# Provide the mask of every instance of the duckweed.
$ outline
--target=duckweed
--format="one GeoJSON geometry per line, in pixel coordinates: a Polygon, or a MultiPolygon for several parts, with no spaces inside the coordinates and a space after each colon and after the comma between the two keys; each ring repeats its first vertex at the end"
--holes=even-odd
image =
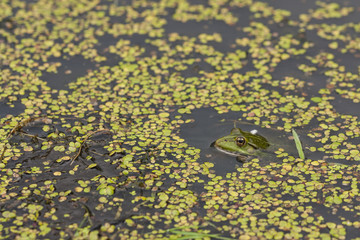
{"type": "Polygon", "coordinates": [[[0,238],[19,238],[104,239],[108,238],[159,239],[194,238],[241,239],[301,239],[306,237],[314,239],[351,239],[357,236],[360,228],[359,179],[359,124],[357,108],[360,100],[359,73],[359,40],[356,35],[360,30],[358,8],[354,1],[340,2],[318,1],[314,3],[298,2],[283,10],[274,3],[251,0],[217,1],[121,1],[93,0],[43,1],[4,0],[0,5],[0,161],[0,189],[1,195],[0,238]],[[236,111],[238,119],[285,132],[300,128],[315,142],[303,161],[282,150],[276,152],[279,161],[264,165],[259,158],[243,164],[224,175],[218,174],[215,164],[202,157],[202,150],[190,145],[187,140],[180,137],[181,128],[190,123],[191,114],[200,109],[215,109],[219,115],[236,111]]]}

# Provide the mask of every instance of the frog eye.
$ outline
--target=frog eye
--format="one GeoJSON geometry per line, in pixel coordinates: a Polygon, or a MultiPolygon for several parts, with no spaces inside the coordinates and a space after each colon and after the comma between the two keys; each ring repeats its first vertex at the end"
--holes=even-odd
{"type": "Polygon", "coordinates": [[[246,139],[243,137],[237,137],[236,140],[236,144],[240,147],[244,146],[246,143],[246,139]]]}

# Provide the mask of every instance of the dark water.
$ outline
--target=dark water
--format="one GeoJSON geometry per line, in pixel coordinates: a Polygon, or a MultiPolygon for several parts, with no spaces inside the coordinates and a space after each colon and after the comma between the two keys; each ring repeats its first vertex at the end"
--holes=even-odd
{"type": "MultiPolygon", "coordinates": [[[[219,114],[214,110],[205,108],[203,109],[194,110],[192,114],[188,116],[188,119],[194,120],[190,123],[183,125],[180,132],[180,136],[185,139],[188,144],[201,150],[201,155],[200,162],[210,162],[214,163],[214,168],[217,174],[224,176],[227,173],[234,171],[237,167],[241,167],[243,163],[237,160],[236,157],[220,152],[210,145],[218,138],[230,134],[231,129],[235,126],[245,131],[257,130],[259,134],[265,137],[271,145],[266,151],[266,155],[259,156],[259,164],[264,166],[273,162],[281,163],[281,159],[277,158],[274,152],[281,148],[291,156],[298,157],[298,155],[295,144],[291,133],[270,128],[264,128],[251,123],[252,122],[239,121],[241,113],[237,112],[231,112],[224,114],[219,114]]],[[[298,129],[296,130],[299,135],[307,158],[317,159],[321,156],[306,149],[317,144],[313,140],[306,136],[304,130],[298,129]]],[[[252,161],[251,158],[247,161],[252,161]]]]}

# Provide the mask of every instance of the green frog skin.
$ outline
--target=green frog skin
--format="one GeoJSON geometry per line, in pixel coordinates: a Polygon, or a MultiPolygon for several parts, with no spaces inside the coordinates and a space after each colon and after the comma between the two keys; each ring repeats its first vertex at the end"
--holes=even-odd
{"type": "Polygon", "coordinates": [[[257,130],[249,132],[243,131],[239,128],[233,128],[230,134],[226,136],[222,137],[218,139],[214,142],[214,147],[218,150],[232,156],[257,156],[264,152],[260,151],[266,149],[270,146],[267,139],[262,136],[257,134],[256,131],[257,130]]]}

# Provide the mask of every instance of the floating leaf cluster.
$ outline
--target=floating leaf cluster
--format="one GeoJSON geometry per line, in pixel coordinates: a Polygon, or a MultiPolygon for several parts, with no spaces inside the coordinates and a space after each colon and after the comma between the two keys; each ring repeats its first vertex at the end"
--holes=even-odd
{"type": "Polygon", "coordinates": [[[212,1],[150,1],[90,0],[44,1],[5,0],[0,3],[0,194],[0,238],[34,239],[38,238],[85,239],[110,238],[203,238],[282,239],[295,238],[352,239],[360,230],[359,166],[360,154],[358,107],[360,98],[359,37],[359,17],[357,4],[319,1],[314,4],[300,2],[294,4],[305,11],[279,8],[272,4],[254,0],[212,1]],[[196,148],[180,137],[181,127],[190,122],[188,115],[202,108],[214,109],[219,113],[236,112],[239,119],[286,132],[302,129],[314,142],[304,160],[281,151],[277,152],[279,161],[264,166],[257,158],[224,175],[217,174],[213,162],[201,159],[201,149],[196,148]]]}

